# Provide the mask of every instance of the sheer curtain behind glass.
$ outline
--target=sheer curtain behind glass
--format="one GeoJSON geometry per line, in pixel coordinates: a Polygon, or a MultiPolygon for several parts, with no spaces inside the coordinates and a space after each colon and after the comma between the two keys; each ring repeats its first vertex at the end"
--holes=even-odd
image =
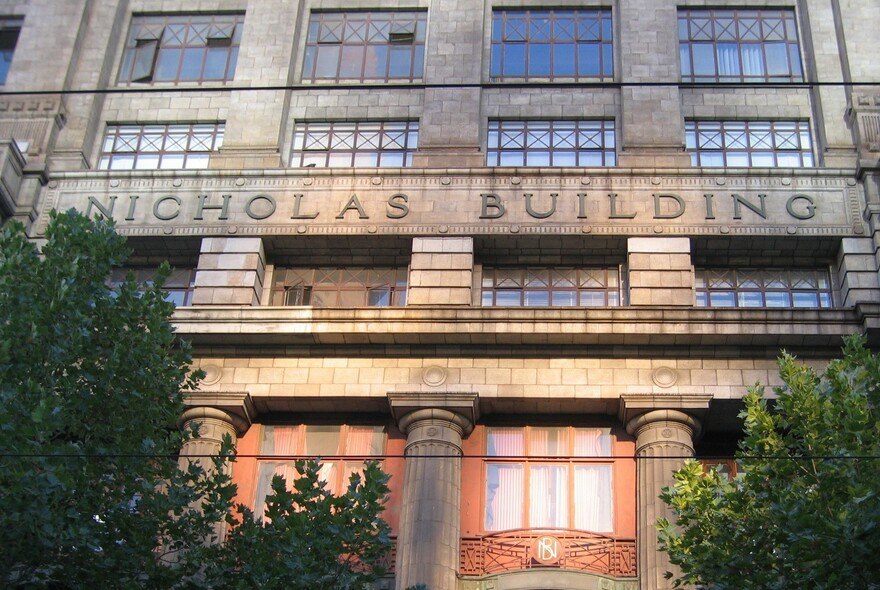
{"type": "Polygon", "coordinates": [[[265,496],[271,492],[271,481],[274,475],[284,476],[290,490],[299,475],[294,465],[295,458],[322,458],[318,479],[327,483],[327,489],[337,495],[346,491],[351,474],[361,472],[365,458],[380,457],[384,451],[384,429],[378,426],[318,425],[291,425],[287,426],[264,426],[261,454],[275,458],[260,462],[255,507],[255,513],[263,513],[265,496]]]}
{"type": "MultiPolygon", "coordinates": [[[[523,507],[524,503],[523,490],[523,465],[511,463],[489,463],[487,467],[487,496],[485,529],[494,531],[521,528],[523,524],[523,507]]],[[[523,431],[518,428],[493,428],[488,433],[488,456],[520,458],[524,455],[523,431]]]]}
{"type": "Polygon", "coordinates": [[[611,457],[611,437],[607,429],[557,427],[547,428],[536,427],[518,428],[489,428],[487,439],[487,455],[498,459],[487,463],[485,530],[497,531],[521,528],[550,529],[572,528],[586,531],[613,532],[612,464],[597,462],[611,457]]]}
{"type": "MultiPolygon", "coordinates": [[[[599,532],[613,532],[612,466],[608,464],[574,465],[575,513],[575,524],[574,528],[599,532]]],[[[580,457],[607,457],[611,455],[611,438],[601,429],[575,429],[575,456],[580,457]]]]}

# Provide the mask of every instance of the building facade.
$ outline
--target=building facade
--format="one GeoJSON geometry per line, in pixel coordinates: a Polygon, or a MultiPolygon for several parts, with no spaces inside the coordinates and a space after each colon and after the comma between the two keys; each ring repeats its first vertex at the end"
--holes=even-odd
{"type": "Polygon", "coordinates": [[[328,484],[337,490],[365,458],[377,457],[392,476],[388,512],[396,547],[383,589],[426,584],[430,590],[662,589],[669,564],[657,550],[655,520],[666,513],[656,496],[685,457],[730,457],[736,445],[741,398],[751,383],[778,384],[774,362],[782,347],[819,367],[838,352],[842,337],[856,331],[876,340],[880,323],[880,65],[874,49],[880,6],[872,0],[608,0],[197,0],[0,0],[0,215],[20,220],[40,240],[51,209],[72,209],[113,218],[135,249],[131,267],[145,280],[164,259],[177,268],[168,285],[177,332],[194,345],[195,364],[207,374],[180,423],[199,421],[203,435],[186,452],[212,452],[225,432],[237,440],[239,499],[258,509],[273,473],[289,473],[291,457],[321,455],[328,484]]]}

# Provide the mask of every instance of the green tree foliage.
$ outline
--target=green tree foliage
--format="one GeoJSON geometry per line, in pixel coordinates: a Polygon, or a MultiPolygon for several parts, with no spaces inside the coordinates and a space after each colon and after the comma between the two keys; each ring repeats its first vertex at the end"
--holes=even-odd
{"type": "Polygon", "coordinates": [[[175,340],[169,320],[174,305],[165,301],[157,287],[129,282],[114,291],[107,284],[112,267],[122,265],[129,252],[109,222],[93,222],[76,213],[52,214],[41,256],[20,225],[8,223],[0,234],[0,547],[0,587],[101,588],[168,587],[198,573],[198,549],[222,514],[210,506],[203,513],[189,507],[209,495],[231,498],[233,490],[219,488],[197,465],[184,472],[177,469],[175,456],[185,438],[174,425],[183,408],[183,393],[194,388],[196,375],[188,370],[190,355],[186,344],[175,340]]]}
{"type": "Polygon", "coordinates": [[[208,566],[207,577],[215,581],[217,588],[240,590],[259,588],[271,590],[358,590],[366,588],[384,573],[384,562],[391,548],[388,524],[380,517],[388,492],[388,477],[374,460],[366,463],[363,474],[352,474],[346,494],[335,496],[326,489],[326,483],[319,479],[319,462],[298,460],[295,467],[300,474],[289,489],[283,477],[276,475],[271,483],[272,491],[267,497],[265,517],[258,517],[244,506],[238,506],[238,518],[229,518],[231,526],[225,546],[220,547],[208,566]]]}
{"type": "Polygon", "coordinates": [[[845,342],[843,359],[833,361],[821,375],[786,354],[778,362],[784,386],[776,389],[776,404],[769,404],[761,387],[754,387],[745,398],[745,435],[738,452],[739,474],[733,481],[714,471],[704,475],[700,463],[690,462],[675,474],[675,484],[665,489],[661,497],[676,515],[675,525],[661,519],[658,523],[661,546],[683,573],[674,585],[699,584],[712,589],[749,590],[809,588],[819,590],[880,589],[880,443],[880,359],[866,349],[862,338],[852,337],[845,342]]]}
{"type": "Polygon", "coordinates": [[[175,424],[184,409],[184,395],[195,388],[198,375],[189,371],[189,345],[175,338],[170,322],[173,307],[159,291],[166,267],[154,285],[138,285],[130,281],[112,290],[107,284],[113,267],[122,266],[130,252],[109,221],[91,221],[73,212],[52,215],[41,252],[28,240],[21,225],[9,224],[0,230],[0,547],[0,587],[49,588],[282,588],[360,588],[381,573],[380,563],[390,548],[387,524],[379,517],[387,492],[387,476],[371,463],[340,498],[330,495],[318,479],[316,461],[302,464],[304,474],[289,493],[281,480],[274,482],[265,524],[242,507],[238,520],[230,516],[235,489],[224,463],[232,459],[229,442],[207,471],[196,461],[183,471],[177,467],[177,455],[185,439],[198,433],[180,433],[175,424]],[[233,524],[228,545],[215,545],[218,525],[227,520],[233,524]]]}

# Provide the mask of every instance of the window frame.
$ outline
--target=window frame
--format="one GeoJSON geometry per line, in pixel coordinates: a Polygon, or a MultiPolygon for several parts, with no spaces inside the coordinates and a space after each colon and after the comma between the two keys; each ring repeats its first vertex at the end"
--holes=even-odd
{"type": "Polygon", "coordinates": [[[750,84],[799,83],[805,82],[804,63],[801,52],[796,11],[792,8],[718,8],[680,7],[678,11],[678,25],[679,57],[681,80],[686,83],[715,83],[750,84]],[[697,72],[695,52],[699,48],[710,48],[713,66],[712,73],[697,72]],[[787,73],[781,74],[769,71],[769,67],[778,56],[771,56],[770,51],[777,44],[783,45],[787,73]],[[783,31],[781,39],[772,37],[778,33],[772,29],[765,33],[766,22],[779,18],[783,31]],[[748,74],[743,65],[748,59],[754,65],[756,53],[760,53],[760,73],[748,74]],[[737,71],[726,74],[722,72],[721,61],[726,61],[729,68],[735,60],[737,71]],[[752,18],[760,30],[757,34],[742,22],[752,18]],[[734,28],[733,33],[722,24],[729,18],[734,28]],[[702,27],[697,21],[706,21],[702,27]],[[751,47],[752,51],[747,53],[746,49],[751,47]],[[724,49],[728,55],[721,55],[724,49]]]}
{"type": "Polygon", "coordinates": [[[619,266],[590,268],[569,266],[551,267],[502,267],[484,266],[482,270],[480,297],[481,307],[618,307],[622,305],[623,294],[622,273],[619,266]],[[558,280],[571,282],[571,287],[554,289],[558,284],[554,285],[554,276],[567,272],[575,272],[574,277],[558,277],[558,280]],[[604,286],[596,287],[586,286],[588,281],[595,280],[591,273],[600,272],[604,274],[604,286]],[[547,304],[529,303],[529,294],[534,294],[538,297],[547,292],[547,304]],[[585,296],[601,294],[604,302],[600,305],[585,301],[585,296]],[[565,294],[575,294],[577,303],[566,303],[562,298],[565,294]],[[537,273],[548,273],[548,279],[539,284],[533,284],[542,280],[537,273]],[[518,281],[519,285],[504,286],[504,282],[518,281]],[[511,303],[514,296],[518,296],[519,304],[511,303]],[[518,279],[511,277],[514,273],[520,274],[518,279]],[[499,305],[499,294],[505,301],[499,305]],[[559,293],[559,303],[553,303],[559,293]]]}
{"type": "Polygon", "coordinates": [[[24,17],[6,16],[8,17],[0,17],[0,65],[0,87],[4,86],[7,81],[9,72],[14,58],[15,52],[24,22],[24,17]]]}
{"type": "Polygon", "coordinates": [[[486,163],[487,167],[612,167],[617,165],[617,141],[615,119],[596,119],[567,120],[527,119],[520,120],[506,119],[490,119],[487,124],[486,163]]]}
{"type": "Polygon", "coordinates": [[[301,121],[294,124],[289,161],[290,167],[345,168],[367,167],[372,168],[412,167],[412,159],[418,148],[419,120],[400,120],[396,121],[301,121]],[[313,141],[322,141],[326,146],[319,149],[309,147],[308,141],[311,136],[313,141]],[[377,145],[369,146],[370,136],[374,136],[377,145]],[[342,149],[336,149],[333,145],[341,145],[342,149]],[[373,162],[364,162],[368,158],[373,158],[373,162]]]}
{"type": "Polygon", "coordinates": [[[100,144],[97,170],[120,171],[206,169],[209,165],[211,155],[216,154],[222,145],[225,133],[225,122],[169,123],[111,123],[107,125],[100,144]],[[175,136],[185,136],[186,145],[184,149],[164,149],[175,136]],[[210,140],[211,149],[190,149],[196,146],[202,136],[210,140]],[[151,142],[156,141],[149,138],[161,138],[161,147],[157,149],[142,149],[145,142],[152,148],[151,142]],[[123,161],[131,156],[131,167],[113,167],[114,161],[123,161]],[[138,167],[138,163],[149,158],[155,158],[156,166],[144,166],[138,167]],[[162,166],[163,162],[179,158],[182,166],[162,166]],[[130,147],[131,139],[137,140],[133,150],[117,149],[122,146],[130,147]]]}
{"type": "Polygon", "coordinates": [[[273,274],[273,282],[271,290],[270,305],[277,306],[307,306],[319,308],[380,307],[404,307],[406,303],[408,284],[408,267],[319,267],[315,268],[295,267],[276,267],[273,274]],[[359,272],[368,273],[368,280],[372,273],[392,273],[393,283],[389,281],[371,282],[367,280],[358,283],[350,280],[350,274],[359,272]],[[334,297],[335,305],[315,305],[315,297],[323,293],[334,297]],[[352,295],[363,296],[364,303],[359,305],[345,305],[345,298],[352,295]],[[377,295],[387,299],[387,303],[370,304],[370,298],[377,295]],[[324,280],[331,272],[337,276],[335,281],[324,280]],[[290,275],[302,281],[294,283],[290,275]],[[324,285],[335,285],[335,288],[324,287],[324,285]],[[310,275],[311,280],[308,284],[305,280],[310,275]]]}
{"type": "Polygon", "coordinates": [[[611,82],[615,77],[613,16],[610,8],[499,8],[492,9],[489,26],[489,40],[488,73],[490,82],[573,82],[578,81],[611,82]],[[558,48],[571,45],[571,69],[563,71],[556,67],[563,50],[558,48]],[[594,63],[591,59],[587,59],[588,51],[595,47],[595,73],[584,71],[583,62],[594,63]],[[505,73],[508,60],[519,63],[521,56],[522,70],[505,73]],[[548,71],[531,73],[530,65],[533,61],[542,64],[547,64],[548,71]],[[543,31],[531,22],[540,18],[547,19],[549,26],[543,31]],[[594,31],[581,28],[588,19],[595,19],[594,31]],[[572,20],[571,29],[557,33],[562,27],[559,22],[572,20]],[[521,19],[524,26],[518,29],[510,23],[521,19]]]}
{"type": "Polygon", "coordinates": [[[697,268],[695,272],[695,307],[705,308],[750,309],[833,309],[835,304],[832,274],[828,268],[697,268]],[[810,272],[815,280],[816,288],[805,289],[792,287],[792,274],[810,272]],[[786,278],[786,287],[767,287],[769,273],[778,273],[786,278]],[[719,273],[729,273],[733,276],[729,281],[730,286],[711,286],[710,277],[707,273],[716,273],[716,281],[725,280],[719,273]],[[740,283],[755,283],[754,279],[746,278],[741,280],[740,273],[755,272],[760,273],[761,286],[742,287],[740,283]],[[795,305],[797,294],[806,295],[815,295],[817,305],[795,305]],[[781,300],[783,296],[787,299],[787,305],[767,305],[768,293],[781,300]],[[753,305],[749,303],[750,299],[754,301],[760,300],[763,305],[753,305]],[[713,299],[719,302],[713,305],[713,299]],[[821,286],[824,279],[826,286],[821,286]],[[724,302],[732,302],[731,306],[724,302]]]}
{"type": "Polygon", "coordinates": [[[686,119],[685,124],[685,151],[691,155],[692,165],[697,167],[760,168],[784,167],[789,168],[815,168],[815,156],[813,150],[813,140],[809,120],[716,120],[686,119]],[[720,138],[720,143],[716,149],[709,149],[700,146],[712,132],[720,138]],[[797,139],[797,148],[786,149],[783,144],[791,141],[784,138],[786,133],[797,139]],[[765,141],[759,137],[762,133],[770,138],[772,146],[761,149],[760,142],[765,141]],[[745,145],[736,145],[740,140],[732,139],[736,133],[745,138],[745,145]],[[720,163],[710,160],[712,157],[721,159],[720,163]]]}
{"type": "Polygon", "coordinates": [[[427,29],[427,9],[380,9],[376,10],[312,10],[305,25],[300,77],[303,84],[342,83],[413,83],[423,81],[426,57],[425,44],[427,29]],[[408,56],[409,67],[406,74],[395,74],[394,54],[408,56]],[[358,36],[353,23],[359,22],[359,17],[363,18],[365,23],[362,42],[346,43],[346,35],[358,36]],[[378,61],[384,52],[384,67],[376,70],[376,75],[367,75],[368,61],[371,55],[378,61]],[[383,33],[374,23],[387,23],[387,39],[379,43],[375,36],[383,33]],[[325,29],[325,23],[332,23],[337,19],[341,19],[341,30],[335,32],[325,29]],[[332,74],[320,75],[323,52],[326,65],[333,63],[332,74]],[[344,70],[358,61],[361,65],[357,74],[344,70]],[[338,46],[339,50],[334,58],[332,50],[320,51],[322,47],[338,46]],[[362,48],[360,61],[355,59],[357,51],[351,48],[362,48]],[[411,30],[403,28],[411,17],[413,25],[411,30]],[[379,15],[388,15],[390,19],[381,19],[379,15]],[[404,47],[411,47],[405,52],[404,47]]]}
{"type": "MultiPolygon", "coordinates": [[[[265,508],[265,497],[271,490],[271,479],[283,465],[287,474],[295,475],[294,461],[301,459],[319,459],[324,466],[330,466],[333,481],[327,481],[327,489],[337,496],[347,489],[350,473],[359,472],[365,462],[369,460],[383,461],[387,452],[388,438],[388,429],[385,424],[313,423],[302,423],[298,424],[263,424],[255,470],[256,476],[254,506],[256,514],[262,515],[265,508]],[[339,433],[335,452],[322,454],[317,452],[310,452],[307,446],[309,430],[318,428],[330,429],[339,428],[339,433]],[[350,453],[346,451],[352,441],[351,435],[354,429],[371,429],[373,438],[369,453],[350,453]],[[267,450],[267,441],[274,433],[276,428],[290,429],[288,436],[292,439],[293,451],[289,453],[277,452],[274,441],[271,451],[267,450]],[[381,436],[381,449],[374,453],[373,445],[378,440],[381,436]],[[355,462],[361,466],[357,469],[350,469],[355,462]],[[263,470],[273,465],[272,471],[268,473],[263,470]]],[[[286,478],[289,487],[295,479],[286,478]]]]}
{"type": "Polygon", "coordinates": [[[245,16],[243,12],[212,12],[158,13],[133,14],[121,55],[117,78],[118,85],[198,85],[214,83],[223,84],[233,81],[236,68],[245,16]],[[202,53],[198,63],[199,76],[195,77],[180,77],[187,63],[188,51],[190,56],[202,53]],[[221,57],[225,54],[222,76],[204,76],[212,55],[221,57]],[[171,58],[175,51],[179,53],[173,75],[157,77],[161,72],[163,51],[169,58],[168,64],[174,63],[171,58]],[[163,43],[170,28],[183,27],[184,40],[163,43]],[[201,45],[190,43],[189,35],[196,33],[190,29],[194,26],[206,26],[201,45]]]}
{"type": "Polygon", "coordinates": [[[481,528],[485,533],[490,534],[513,530],[582,530],[600,534],[614,534],[616,527],[615,463],[614,450],[615,438],[610,428],[601,427],[551,426],[490,426],[486,428],[486,453],[483,458],[482,507],[482,517],[481,528]],[[566,526],[546,525],[533,525],[530,521],[532,514],[531,500],[533,467],[553,467],[564,466],[566,476],[566,526]],[[600,466],[607,469],[607,500],[609,512],[603,519],[608,525],[606,530],[577,529],[578,508],[575,472],[582,466],[600,466]],[[494,498],[499,490],[490,491],[491,485],[490,471],[493,466],[521,466],[522,480],[522,509],[520,525],[512,528],[490,527],[488,520],[490,516],[490,495],[494,498]],[[566,432],[566,452],[554,454],[538,455],[531,453],[534,432],[553,429],[566,432]],[[490,447],[490,438],[493,430],[521,431],[523,455],[508,455],[492,454],[490,447]],[[602,446],[607,446],[607,455],[575,455],[575,433],[580,430],[587,431],[598,431],[603,438],[602,446]]]}
{"type": "MultiPolygon", "coordinates": [[[[165,300],[173,302],[176,307],[191,306],[194,292],[196,273],[196,267],[188,267],[174,266],[160,290],[164,295],[165,300]],[[184,282],[183,286],[175,286],[174,282],[181,283],[179,279],[184,278],[188,273],[188,281],[184,282]],[[182,298],[179,303],[175,301],[178,297],[182,298]]],[[[152,286],[158,267],[132,266],[113,268],[109,282],[112,290],[125,282],[129,273],[133,275],[134,282],[138,285],[146,283],[152,286]]]]}

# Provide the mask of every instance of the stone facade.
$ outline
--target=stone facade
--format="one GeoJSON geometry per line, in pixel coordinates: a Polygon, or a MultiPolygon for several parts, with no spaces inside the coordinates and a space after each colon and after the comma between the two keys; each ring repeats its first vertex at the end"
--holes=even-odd
{"type": "MultiPolygon", "coordinates": [[[[183,454],[214,453],[224,433],[236,440],[243,455],[233,472],[244,502],[254,504],[267,462],[259,458],[271,428],[335,428],[339,436],[365,425],[383,430],[383,465],[393,476],[388,514],[397,542],[393,573],[379,584],[385,590],[426,583],[430,590],[576,589],[666,589],[668,564],[657,550],[653,522],[666,512],[656,497],[684,456],[730,456],[736,444],[740,399],[751,384],[778,385],[774,359],[783,347],[819,368],[836,354],[844,336],[859,331],[875,344],[880,326],[880,67],[873,48],[880,9],[874,1],[553,0],[392,0],[96,0],[0,0],[3,27],[20,28],[0,98],[0,220],[18,219],[40,240],[52,208],[112,216],[134,248],[133,266],[152,267],[167,259],[193,277],[173,320],[206,376],[180,423],[202,422],[208,436],[183,454]],[[678,24],[687,10],[731,9],[758,13],[764,21],[791,14],[792,77],[685,82],[678,24]],[[529,14],[535,28],[578,12],[588,28],[607,18],[608,76],[578,78],[555,56],[553,77],[531,56],[543,77],[499,71],[502,33],[492,34],[496,18],[529,14]],[[686,129],[696,121],[741,125],[807,124],[806,166],[694,166],[686,129]],[[314,23],[349,12],[383,20],[390,14],[426,14],[424,31],[396,23],[383,33],[362,68],[380,68],[378,55],[415,53],[405,75],[307,77],[308,55],[346,44],[314,23]],[[418,142],[405,167],[290,167],[292,151],[317,152],[296,143],[306,123],[340,135],[339,153],[357,150],[344,139],[356,124],[387,125],[418,122],[418,142]],[[102,169],[103,162],[141,149],[109,147],[107,129],[129,126],[135,136],[222,122],[222,142],[197,169],[102,169]],[[604,122],[607,166],[569,165],[563,148],[535,142],[518,165],[487,166],[498,123],[551,124],[560,130],[577,121],[604,122]],[[235,60],[233,75],[181,73],[193,66],[158,53],[170,37],[132,37],[133,25],[164,14],[178,22],[232,13],[244,15],[238,32],[213,31],[187,47],[235,60]],[[584,456],[572,446],[551,458],[493,452],[490,440],[515,433],[534,442],[547,433],[572,440],[589,432],[611,441],[603,454],[584,456]],[[606,525],[585,525],[575,517],[589,502],[575,480],[578,469],[598,467],[611,473],[606,525]],[[529,472],[517,526],[500,526],[488,516],[503,470],[529,472]],[[533,526],[543,468],[559,468],[571,478],[553,525],[533,526]],[[139,58],[151,75],[127,82],[121,72],[139,58]],[[372,279],[391,269],[406,280],[372,279]]],[[[521,47],[541,44],[511,33],[521,47]]],[[[353,52],[338,67],[353,67],[353,52]]]]}

